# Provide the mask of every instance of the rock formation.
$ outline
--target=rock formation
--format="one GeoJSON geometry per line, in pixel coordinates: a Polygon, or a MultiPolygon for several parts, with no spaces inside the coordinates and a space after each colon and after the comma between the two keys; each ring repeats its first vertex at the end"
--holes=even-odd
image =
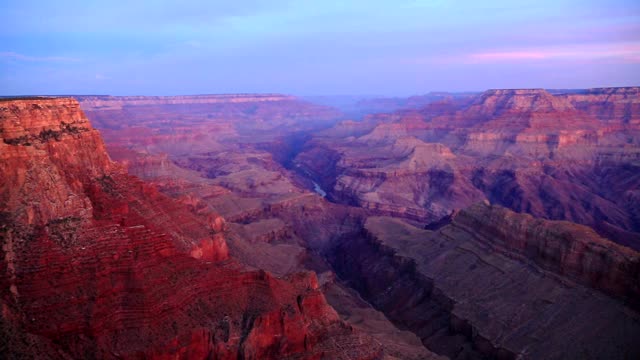
{"type": "Polygon", "coordinates": [[[622,126],[628,113],[633,117],[638,92],[630,88],[589,90],[583,93],[554,95],[542,89],[522,90],[490,90],[465,103],[451,104],[435,103],[418,110],[407,110],[372,116],[359,123],[342,123],[313,137],[293,162],[304,172],[311,175],[328,193],[329,199],[378,210],[382,213],[429,222],[483,199],[506,206],[514,210],[550,219],[571,221],[591,226],[600,233],[628,246],[640,249],[640,226],[637,197],[640,151],[640,136],[631,125],[622,126]],[[617,108],[605,114],[586,105],[589,98],[600,108],[617,108]]]}
{"type": "Polygon", "coordinates": [[[435,231],[421,230],[398,219],[383,217],[369,217],[361,235],[340,241],[329,254],[330,260],[339,275],[343,277],[368,300],[395,322],[415,332],[431,350],[451,358],[545,359],[588,358],[634,358],[640,354],[640,325],[636,313],[618,301],[590,289],[592,285],[629,301],[638,301],[639,253],[619,246],[599,237],[588,228],[573,224],[535,220],[527,215],[517,214],[503,208],[479,203],[455,215],[450,223],[435,231]]]}

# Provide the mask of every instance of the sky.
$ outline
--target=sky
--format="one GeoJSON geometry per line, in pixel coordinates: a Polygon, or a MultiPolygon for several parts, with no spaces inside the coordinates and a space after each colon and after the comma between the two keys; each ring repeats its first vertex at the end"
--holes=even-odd
{"type": "Polygon", "coordinates": [[[105,1],[83,0],[0,0],[0,95],[69,94],[162,95],[225,93],[283,93],[299,95],[372,95],[403,96],[438,91],[478,91],[491,88],[578,88],[640,85],[640,0],[522,0],[518,1],[422,0],[345,0],[204,0],[186,1],[150,0],[105,1]]]}

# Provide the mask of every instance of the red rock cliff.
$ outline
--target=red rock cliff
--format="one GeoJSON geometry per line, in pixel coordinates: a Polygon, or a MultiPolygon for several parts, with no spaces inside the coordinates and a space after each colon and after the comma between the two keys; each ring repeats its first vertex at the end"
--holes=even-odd
{"type": "Polygon", "coordinates": [[[40,100],[0,101],[0,135],[3,140],[0,144],[0,173],[4,176],[0,188],[0,195],[3,211],[11,210],[17,221],[30,225],[43,225],[56,218],[72,216],[87,219],[92,218],[92,205],[83,188],[91,179],[111,174],[117,171],[107,155],[100,135],[91,125],[80,109],[78,102],[71,99],[44,99],[40,100]]]}

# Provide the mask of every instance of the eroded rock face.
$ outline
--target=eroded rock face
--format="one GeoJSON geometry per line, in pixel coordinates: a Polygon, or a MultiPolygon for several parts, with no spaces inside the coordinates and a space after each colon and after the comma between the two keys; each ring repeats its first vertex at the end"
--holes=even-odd
{"type": "Polygon", "coordinates": [[[503,208],[479,203],[455,215],[450,223],[435,231],[422,230],[397,219],[382,217],[369,217],[361,235],[338,242],[328,256],[338,274],[343,277],[368,300],[395,322],[413,330],[431,351],[454,358],[532,358],[559,359],[579,357],[634,357],[640,355],[639,323],[635,312],[620,302],[590,289],[592,285],[630,303],[638,299],[637,289],[640,254],[599,237],[586,227],[568,223],[559,223],[533,219],[527,215],[517,214],[503,208]],[[574,280],[587,286],[575,285],[574,280]]]}
{"type": "Polygon", "coordinates": [[[0,144],[0,170],[3,176],[0,199],[5,211],[11,209],[12,215],[16,220],[29,225],[43,225],[54,219],[64,217],[75,217],[87,220],[92,217],[92,204],[82,189],[89,180],[117,172],[117,168],[110,161],[99,133],[93,129],[88,120],[80,110],[77,101],[70,99],[46,99],[37,101],[21,100],[0,102],[0,134],[3,140],[0,144]]]}
{"type": "Polygon", "coordinates": [[[640,299],[640,256],[638,252],[619,245],[601,237],[590,228],[565,221],[547,221],[535,218],[527,214],[518,214],[500,206],[491,206],[484,203],[478,203],[455,214],[452,227],[465,228],[467,232],[475,234],[479,238],[490,242],[487,244],[499,251],[518,254],[531,261],[543,269],[562,275],[593,288],[600,289],[614,296],[634,302],[640,299]]]}
{"type": "Polygon", "coordinates": [[[573,104],[576,108],[581,110],[600,120],[609,124],[620,124],[630,126],[637,129],[637,127],[640,123],[640,87],[627,87],[623,88],[601,88],[589,89],[579,93],[560,95],[573,104]]]}
{"type": "Polygon", "coordinates": [[[0,325],[3,352],[13,357],[56,358],[212,358],[226,359],[249,358],[347,358],[372,359],[381,355],[379,345],[341,321],[321,294],[314,273],[300,273],[281,280],[263,271],[250,271],[228,256],[224,222],[211,213],[197,214],[159,192],[157,188],[128,175],[108,158],[98,132],[91,127],[75,100],[66,99],[0,101],[0,176],[3,180],[0,189],[0,232],[2,245],[0,271],[2,315],[0,325]]]}

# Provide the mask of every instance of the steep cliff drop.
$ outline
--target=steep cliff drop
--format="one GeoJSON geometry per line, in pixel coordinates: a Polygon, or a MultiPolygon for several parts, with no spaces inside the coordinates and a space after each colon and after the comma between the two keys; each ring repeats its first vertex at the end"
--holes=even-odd
{"type": "Polygon", "coordinates": [[[364,297],[397,324],[415,332],[430,350],[453,359],[633,359],[640,356],[640,318],[637,312],[640,274],[640,253],[601,238],[587,227],[570,223],[540,220],[524,214],[518,214],[501,207],[478,203],[453,215],[451,221],[436,231],[423,230],[396,218],[384,217],[368,217],[361,235],[337,242],[327,256],[338,274],[364,297]],[[593,289],[600,289],[611,297],[593,289]]]}
{"type": "Polygon", "coordinates": [[[227,255],[224,221],[212,213],[207,217],[196,216],[154,188],[129,175],[108,158],[98,131],[92,128],[75,99],[41,99],[0,100],[0,240],[2,244],[0,268],[0,352],[11,358],[103,358],[110,359],[145,358],[166,359],[185,358],[244,359],[319,358],[372,359],[381,357],[382,351],[378,344],[341,321],[320,292],[315,274],[300,273],[281,280],[263,271],[249,271],[227,255]]]}

